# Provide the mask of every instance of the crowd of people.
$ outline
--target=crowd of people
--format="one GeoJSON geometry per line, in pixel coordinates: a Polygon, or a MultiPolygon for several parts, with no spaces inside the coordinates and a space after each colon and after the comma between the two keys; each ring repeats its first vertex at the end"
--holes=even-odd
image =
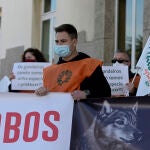
{"type": "MultiPolygon", "coordinates": [[[[101,97],[110,98],[115,96],[111,92],[111,87],[104,74],[102,69],[103,61],[98,59],[92,58],[88,55],[84,53],[77,50],[78,38],[78,34],[76,29],[73,25],[69,24],[63,24],[55,28],[56,35],[55,42],[54,50],[56,55],[58,55],[59,59],[56,64],[52,64],[44,68],[42,72],[43,77],[42,82],[43,80],[43,86],[35,90],[16,90],[12,89],[12,84],[8,86],[9,92],[16,92],[33,93],[38,96],[44,96],[52,92],[61,92],[70,93],[74,101],[78,102],[78,101],[82,100],[98,98],[103,98],[101,97]]],[[[104,147],[109,149],[112,147],[111,149],[128,149],[133,150],[133,148],[127,144],[121,141],[115,138],[111,135],[110,137],[101,132],[101,128],[100,124],[95,124],[95,128],[92,122],[92,126],[84,133],[90,133],[90,141],[85,141],[89,143],[88,144],[84,144],[79,148],[80,144],[77,144],[77,149],[82,149],[87,149],[87,145],[93,149],[99,149],[100,147],[104,147]],[[103,138],[98,138],[98,134],[101,133],[103,138]],[[107,143],[105,142],[107,137],[107,143]],[[98,143],[96,147],[96,142],[98,143]],[[89,144],[90,142],[93,144],[89,144]]],[[[129,83],[124,84],[129,92],[129,96],[136,96],[136,94],[140,78],[139,74],[131,72],[131,63],[129,55],[124,51],[117,51],[114,55],[112,62],[112,66],[128,66],[129,83]]],[[[28,48],[23,53],[21,62],[29,63],[38,62],[42,63],[47,61],[41,51],[35,48],[28,48]]],[[[112,115],[115,111],[112,112],[112,114],[109,114],[109,110],[106,110],[106,114],[102,113],[104,108],[102,107],[101,116],[104,121],[104,127],[107,120],[109,123],[112,115]],[[108,121],[106,118],[108,112],[108,121]]],[[[112,117],[115,118],[115,123],[113,121],[113,126],[117,126],[115,124],[120,128],[120,118],[116,114],[112,117]]],[[[16,77],[15,73],[11,72],[9,76],[10,81],[14,80],[16,77]]],[[[119,133],[120,131],[114,128],[119,133]]],[[[124,125],[124,120],[121,120],[123,123],[124,125]]],[[[109,107],[105,109],[109,109],[109,107]]],[[[121,115],[123,114],[121,111],[121,115]]]]}
{"type": "MultiPolygon", "coordinates": [[[[35,94],[39,96],[43,96],[50,92],[70,92],[74,100],[78,101],[78,100],[90,98],[111,97],[111,90],[110,86],[103,73],[102,69],[103,61],[93,58],[86,54],[77,50],[78,34],[76,29],[73,25],[69,24],[63,24],[55,28],[56,35],[54,48],[55,54],[59,56],[59,59],[57,63],[43,69],[43,87],[41,87],[36,90],[30,92],[35,92],[35,94]]],[[[125,84],[129,92],[129,96],[136,96],[136,94],[140,78],[139,75],[131,72],[131,63],[129,55],[124,51],[117,51],[114,55],[112,62],[112,66],[124,66],[122,65],[128,66],[129,82],[125,84]]],[[[22,58],[22,62],[47,62],[44,56],[40,50],[33,48],[29,48],[24,51],[22,58]]],[[[9,77],[10,80],[16,79],[14,73],[11,73],[9,77]]],[[[9,92],[19,92],[21,91],[11,89],[11,83],[9,87],[9,92]]]]}

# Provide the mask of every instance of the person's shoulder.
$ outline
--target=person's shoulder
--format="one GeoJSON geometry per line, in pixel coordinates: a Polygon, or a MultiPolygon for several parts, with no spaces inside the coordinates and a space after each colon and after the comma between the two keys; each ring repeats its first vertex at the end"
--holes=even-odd
{"type": "Polygon", "coordinates": [[[78,52],[78,57],[85,58],[90,58],[90,56],[82,52],[78,52]]]}
{"type": "Polygon", "coordinates": [[[78,52],[78,55],[71,60],[70,61],[70,62],[75,61],[84,60],[82,59],[90,58],[90,56],[82,52],[78,52]]]}
{"type": "Polygon", "coordinates": [[[88,58],[89,58],[89,60],[97,61],[102,62],[104,62],[102,60],[95,58],[91,57],[88,55],[82,52],[78,52],[78,57],[83,58],[81,59],[88,58]]]}

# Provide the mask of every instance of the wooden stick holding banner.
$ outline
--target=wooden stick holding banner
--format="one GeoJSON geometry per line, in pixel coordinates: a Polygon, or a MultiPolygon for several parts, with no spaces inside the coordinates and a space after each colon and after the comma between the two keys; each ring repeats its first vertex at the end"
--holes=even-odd
{"type": "Polygon", "coordinates": [[[142,68],[138,67],[137,68],[136,72],[133,78],[131,83],[133,84],[138,73],[138,71],[142,68]]]}

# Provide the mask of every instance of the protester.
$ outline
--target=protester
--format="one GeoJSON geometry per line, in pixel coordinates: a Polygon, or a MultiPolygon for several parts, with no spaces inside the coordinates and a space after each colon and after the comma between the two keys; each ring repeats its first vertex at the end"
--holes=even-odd
{"type": "MultiPolygon", "coordinates": [[[[45,58],[44,57],[44,56],[41,51],[35,48],[29,48],[25,50],[22,56],[22,62],[47,62],[45,58]]],[[[9,78],[10,80],[15,79],[15,76],[13,72],[11,74],[10,72],[9,78]]],[[[12,90],[11,87],[11,83],[9,86],[9,92],[19,92],[19,90],[12,90]]],[[[33,90],[32,92],[34,92],[33,90]]]]}
{"type": "Polygon", "coordinates": [[[140,78],[139,74],[133,73],[131,71],[131,63],[130,58],[127,52],[123,51],[117,51],[114,55],[114,56],[112,60],[113,67],[114,66],[128,66],[129,79],[129,83],[126,83],[126,87],[128,91],[129,89],[129,96],[136,96],[136,94],[138,86],[140,79],[140,78]]]}
{"type": "Polygon", "coordinates": [[[73,25],[69,24],[63,24],[55,28],[56,34],[56,41],[55,39],[56,44],[54,49],[56,54],[60,57],[58,63],[48,67],[44,69],[43,74],[43,81],[44,87],[39,88],[35,92],[36,94],[41,96],[45,95],[49,92],[71,92],[71,94],[74,100],[77,100],[89,98],[110,97],[111,95],[111,90],[109,85],[103,74],[101,67],[103,62],[97,59],[94,59],[84,53],[80,52],[78,52],[76,48],[78,40],[78,36],[76,28],[73,25]]]}

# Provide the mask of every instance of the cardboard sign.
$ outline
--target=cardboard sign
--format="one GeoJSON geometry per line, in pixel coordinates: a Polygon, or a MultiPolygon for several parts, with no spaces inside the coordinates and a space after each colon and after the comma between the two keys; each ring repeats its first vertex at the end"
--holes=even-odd
{"type": "Polygon", "coordinates": [[[35,90],[43,85],[43,79],[42,81],[43,75],[43,68],[48,66],[51,64],[49,63],[42,63],[29,62],[25,63],[15,63],[13,67],[13,71],[12,72],[14,73],[15,77],[16,78],[12,80],[12,90],[35,90]]]}
{"type": "Polygon", "coordinates": [[[129,82],[128,67],[129,66],[115,66],[117,67],[111,66],[103,66],[102,68],[104,75],[108,82],[111,88],[111,94],[114,95],[124,95],[128,96],[129,95],[129,91],[126,88],[125,84],[129,82]]]}
{"type": "Polygon", "coordinates": [[[2,150],[43,150],[69,150],[70,143],[71,129],[72,122],[73,106],[74,100],[73,102],[72,96],[68,93],[51,93],[45,96],[41,97],[34,94],[12,93],[0,93],[0,146],[2,150]]]}

